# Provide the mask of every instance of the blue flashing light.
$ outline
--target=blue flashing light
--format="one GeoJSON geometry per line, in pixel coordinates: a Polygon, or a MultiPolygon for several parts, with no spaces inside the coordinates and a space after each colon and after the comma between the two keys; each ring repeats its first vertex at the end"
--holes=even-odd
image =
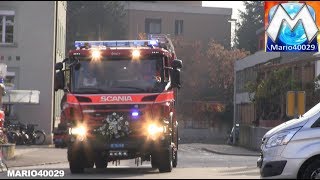
{"type": "Polygon", "coordinates": [[[158,44],[157,40],[150,40],[149,43],[151,45],[158,45],[158,44]]]}
{"type": "Polygon", "coordinates": [[[135,117],[139,116],[139,113],[137,112],[132,112],[132,116],[135,117]]]}

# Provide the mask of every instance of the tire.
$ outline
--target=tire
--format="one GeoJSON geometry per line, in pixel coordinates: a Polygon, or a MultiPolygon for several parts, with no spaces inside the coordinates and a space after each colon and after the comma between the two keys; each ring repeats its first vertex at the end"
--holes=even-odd
{"type": "Polygon", "coordinates": [[[178,134],[179,136],[178,131],[178,125],[176,128],[176,151],[173,151],[173,167],[176,168],[177,167],[178,157],[178,150],[179,138],[178,134]]]}
{"type": "Polygon", "coordinates": [[[173,168],[176,168],[177,167],[178,157],[178,150],[174,152],[172,166],[173,164],[173,168]]]}
{"type": "Polygon", "coordinates": [[[317,160],[312,161],[305,169],[302,174],[302,179],[311,179],[320,178],[320,161],[319,159],[315,159],[317,160]]]}
{"type": "Polygon", "coordinates": [[[40,130],[36,130],[38,131],[35,131],[35,136],[33,141],[35,145],[40,145],[44,144],[45,140],[46,140],[46,136],[44,132],[40,130]]]}
{"type": "Polygon", "coordinates": [[[101,153],[94,153],[96,154],[95,157],[94,163],[96,168],[98,169],[102,169],[107,168],[108,163],[107,159],[102,156],[101,153]]]}
{"type": "Polygon", "coordinates": [[[85,163],[85,167],[88,168],[93,168],[94,166],[94,161],[88,161],[85,163]]]}
{"type": "Polygon", "coordinates": [[[157,159],[155,155],[151,155],[151,164],[152,168],[156,168],[154,169],[158,168],[158,166],[157,159]]]}
{"type": "Polygon", "coordinates": [[[77,174],[84,173],[84,169],[86,165],[82,162],[84,161],[83,156],[85,154],[83,154],[81,149],[75,150],[70,147],[68,149],[68,157],[70,172],[73,174],[77,174]]]}
{"type": "Polygon", "coordinates": [[[162,151],[159,155],[157,161],[158,159],[159,165],[159,172],[162,173],[167,172],[171,172],[173,167],[173,160],[172,155],[173,157],[172,148],[171,146],[170,148],[162,151]]]}

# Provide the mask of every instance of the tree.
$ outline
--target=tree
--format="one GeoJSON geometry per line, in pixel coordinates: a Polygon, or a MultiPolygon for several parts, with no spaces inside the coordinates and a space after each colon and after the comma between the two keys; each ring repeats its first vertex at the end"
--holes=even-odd
{"type": "Polygon", "coordinates": [[[233,95],[234,73],[234,64],[236,60],[241,59],[248,55],[250,53],[237,49],[229,50],[212,40],[207,44],[197,41],[186,42],[180,37],[173,40],[173,42],[178,58],[183,60],[184,64],[182,71],[182,82],[183,87],[180,91],[180,98],[179,111],[186,115],[189,112],[182,105],[183,101],[202,101],[206,102],[207,100],[216,101],[216,105],[220,105],[224,108],[220,110],[216,109],[214,112],[210,111],[206,108],[197,107],[197,103],[193,104],[193,108],[198,111],[197,118],[208,119],[212,124],[215,120],[222,121],[218,124],[224,124],[231,125],[233,117],[233,95]]]}
{"type": "Polygon", "coordinates": [[[286,115],[285,105],[286,99],[286,95],[287,91],[301,90],[299,86],[297,81],[292,77],[291,70],[290,68],[281,68],[273,71],[264,78],[259,80],[259,77],[257,82],[251,82],[247,83],[246,88],[253,97],[251,97],[251,101],[256,104],[257,110],[257,117],[264,120],[278,120],[285,119],[286,115]]]}
{"type": "Polygon", "coordinates": [[[256,52],[258,47],[258,43],[256,33],[257,30],[263,27],[264,19],[264,2],[262,1],[243,1],[245,6],[245,11],[239,11],[240,15],[240,22],[237,22],[236,40],[235,41],[236,47],[240,49],[244,49],[251,52],[252,53],[256,52]]]}
{"type": "Polygon", "coordinates": [[[122,2],[114,1],[68,1],[67,10],[67,45],[68,49],[72,47],[75,40],[106,40],[125,39],[126,33],[126,27],[125,18],[126,12],[124,6],[122,2]]]}
{"type": "MultiPolygon", "coordinates": [[[[212,100],[222,102],[228,106],[225,108],[232,111],[234,74],[234,64],[236,60],[241,59],[248,55],[248,52],[237,49],[229,50],[212,40],[210,41],[208,45],[204,44],[199,41],[195,41],[187,42],[180,37],[173,39],[174,47],[178,58],[183,60],[184,65],[182,71],[182,79],[183,87],[180,91],[180,98],[184,101],[197,101],[205,100],[208,96],[212,100]]],[[[223,115],[220,117],[226,117],[230,120],[233,118],[223,115]]]]}

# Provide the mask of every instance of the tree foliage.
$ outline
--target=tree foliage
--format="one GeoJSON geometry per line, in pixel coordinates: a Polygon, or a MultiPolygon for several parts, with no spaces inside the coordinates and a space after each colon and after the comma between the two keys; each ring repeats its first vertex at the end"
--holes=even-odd
{"type": "Polygon", "coordinates": [[[307,82],[302,86],[301,82],[295,79],[291,72],[291,68],[281,68],[273,71],[265,77],[260,79],[259,76],[257,82],[250,82],[246,84],[246,88],[251,95],[250,98],[252,102],[256,105],[257,113],[257,117],[262,120],[285,120],[289,118],[286,115],[286,95],[288,91],[305,91],[307,98],[306,97],[307,106],[311,107],[317,103],[319,103],[315,101],[320,98],[320,94],[319,87],[320,89],[319,81],[319,77],[313,80],[314,81],[307,82]]]}
{"type": "Polygon", "coordinates": [[[240,49],[244,49],[251,52],[252,53],[256,52],[258,47],[258,43],[256,33],[257,30],[263,27],[264,20],[264,1],[243,1],[245,7],[245,11],[239,11],[240,21],[241,22],[237,22],[236,40],[235,41],[236,47],[240,49]]]}
{"type": "Polygon", "coordinates": [[[208,45],[203,44],[199,41],[187,42],[180,37],[173,40],[173,42],[178,58],[183,60],[184,64],[182,75],[183,88],[181,89],[181,93],[184,99],[193,100],[202,100],[207,97],[211,97],[217,101],[221,101],[229,103],[232,103],[233,99],[234,64],[236,60],[241,59],[248,55],[248,52],[236,49],[232,50],[228,50],[221,45],[212,40],[208,45]]]}

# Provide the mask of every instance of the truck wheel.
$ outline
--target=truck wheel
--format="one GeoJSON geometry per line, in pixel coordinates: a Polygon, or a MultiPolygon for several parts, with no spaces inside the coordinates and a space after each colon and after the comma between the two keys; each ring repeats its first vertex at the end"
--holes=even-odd
{"type": "Polygon", "coordinates": [[[74,149],[72,147],[68,147],[68,158],[70,170],[72,174],[78,173],[82,173],[84,172],[84,168],[93,168],[94,164],[92,160],[84,153],[82,148],[74,149]]]}
{"type": "Polygon", "coordinates": [[[167,172],[171,172],[173,167],[173,157],[172,159],[173,154],[172,147],[169,147],[171,148],[161,151],[161,152],[158,157],[159,157],[159,169],[160,173],[167,172]]]}
{"type": "Polygon", "coordinates": [[[103,168],[107,168],[108,163],[107,159],[102,156],[101,153],[96,153],[95,160],[95,164],[96,168],[101,169],[103,168]]]}
{"type": "Polygon", "coordinates": [[[315,160],[311,162],[305,169],[302,175],[302,179],[315,179],[320,178],[320,160],[315,160]]]}
{"type": "Polygon", "coordinates": [[[83,173],[84,171],[84,165],[82,164],[82,160],[79,156],[79,158],[77,158],[73,156],[69,161],[69,167],[72,174],[83,173]]]}
{"type": "Polygon", "coordinates": [[[158,168],[157,157],[155,155],[151,155],[151,164],[152,168],[158,168]]]}
{"type": "Polygon", "coordinates": [[[173,161],[173,167],[176,168],[177,167],[178,155],[178,150],[176,150],[175,152],[174,150],[173,161]]]}

